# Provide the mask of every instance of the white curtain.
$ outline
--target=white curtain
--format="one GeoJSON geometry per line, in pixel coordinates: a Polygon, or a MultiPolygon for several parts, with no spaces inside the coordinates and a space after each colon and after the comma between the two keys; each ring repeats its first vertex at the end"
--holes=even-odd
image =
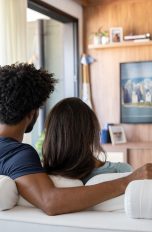
{"type": "Polygon", "coordinates": [[[27,4],[27,0],[0,0],[0,65],[12,64],[13,63],[20,62],[24,62],[27,60],[26,57],[26,24],[26,16],[27,4]]]}
{"type": "MultiPolygon", "coordinates": [[[[1,66],[5,65],[9,65],[13,63],[19,62],[26,62],[27,60],[27,46],[26,48],[27,40],[26,36],[27,26],[26,14],[27,10],[27,0],[0,0],[0,64],[1,66]]],[[[24,137],[24,141],[23,142],[31,144],[31,132],[30,134],[26,134],[24,137]]]]}

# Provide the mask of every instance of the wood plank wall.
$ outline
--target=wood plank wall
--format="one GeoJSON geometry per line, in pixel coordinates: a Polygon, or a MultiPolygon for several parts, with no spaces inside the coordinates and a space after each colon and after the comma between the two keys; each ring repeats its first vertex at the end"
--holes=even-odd
{"type": "MultiPolygon", "coordinates": [[[[85,52],[93,56],[97,60],[91,66],[91,83],[94,106],[99,120],[102,127],[105,122],[118,123],[120,122],[120,94],[119,65],[120,62],[131,61],[152,60],[152,46],[143,46],[111,48],[105,49],[92,50],[88,50],[87,46],[88,46],[90,34],[95,31],[102,25],[104,29],[108,29],[111,27],[123,27],[124,35],[131,33],[136,34],[141,34],[149,32],[152,36],[152,0],[99,0],[84,8],[84,42],[85,52]]],[[[141,141],[152,141],[152,124],[142,124],[134,125],[130,124],[126,124],[122,126],[124,126],[128,141],[132,142],[141,141]]]]}

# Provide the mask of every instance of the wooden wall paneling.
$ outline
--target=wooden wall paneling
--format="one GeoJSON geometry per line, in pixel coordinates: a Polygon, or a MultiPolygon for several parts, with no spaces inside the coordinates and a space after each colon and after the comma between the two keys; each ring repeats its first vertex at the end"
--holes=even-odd
{"type": "MultiPolygon", "coordinates": [[[[152,60],[152,47],[147,45],[139,47],[113,48],[95,50],[85,50],[90,54],[96,59],[96,62],[91,65],[91,82],[93,95],[93,99],[98,118],[102,126],[106,122],[119,123],[120,113],[120,94],[119,83],[119,63],[129,61],[152,60]]],[[[84,9],[85,27],[86,41],[85,39],[86,49],[89,42],[89,38],[91,33],[95,31],[101,26],[103,25],[104,29],[108,28],[115,26],[122,26],[126,33],[132,32],[137,34],[149,32],[152,34],[152,19],[150,10],[152,7],[152,0],[147,0],[145,5],[145,0],[112,0],[110,1],[101,1],[101,5],[89,6],[84,9]]],[[[149,132],[152,127],[151,125],[124,125],[127,135],[129,141],[137,141],[138,139],[142,141],[148,140],[152,140],[152,132],[149,132]],[[144,132],[141,132],[143,128],[144,132]]]]}
{"type": "Polygon", "coordinates": [[[105,50],[107,51],[97,51],[97,52],[93,54],[91,53],[92,56],[95,57],[96,61],[94,64],[92,64],[93,69],[91,73],[92,92],[94,101],[95,109],[97,113],[99,120],[102,126],[105,122],[114,122],[118,123],[119,121],[119,80],[118,76],[119,68],[118,64],[116,64],[116,60],[115,57],[110,55],[112,51],[108,50],[105,50]],[[114,78],[114,73],[118,73],[115,76],[114,78]]]}
{"type": "Polygon", "coordinates": [[[113,0],[109,1],[101,1],[101,5],[90,6],[86,7],[85,10],[86,25],[88,33],[91,31],[98,29],[98,27],[103,25],[105,28],[121,26],[124,28],[124,32],[125,34],[132,33],[137,33],[139,34],[149,32],[147,31],[152,32],[152,27],[151,29],[152,22],[151,11],[152,5],[152,1],[150,0],[146,0],[146,4],[144,0],[113,0]]]}
{"type": "Polygon", "coordinates": [[[100,49],[90,50],[89,53],[97,60],[91,66],[91,84],[94,104],[99,120],[102,126],[106,122],[116,123],[120,123],[120,66],[119,66],[121,62],[133,61],[146,60],[152,59],[152,46],[146,46],[137,47],[120,47],[116,48],[100,49]]]}
{"type": "Polygon", "coordinates": [[[124,129],[126,134],[127,140],[127,141],[132,142],[140,142],[138,141],[147,142],[152,142],[152,125],[150,124],[123,124],[124,129]]]}
{"type": "MultiPolygon", "coordinates": [[[[143,46],[121,47],[114,48],[96,49],[92,50],[87,48],[90,41],[90,37],[91,33],[96,31],[102,26],[104,30],[108,29],[111,27],[123,27],[124,36],[131,33],[136,34],[150,33],[152,36],[152,16],[151,18],[152,1],[150,0],[126,0],[103,0],[101,1],[89,1],[89,5],[84,8],[85,44],[85,51],[97,60],[91,66],[91,85],[95,110],[102,127],[105,122],[119,123],[120,115],[120,91],[119,87],[120,83],[119,76],[119,63],[122,62],[133,61],[152,60],[152,45],[147,43],[143,44],[143,46]]],[[[123,126],[125,130],[127,138],[129,142],[137,142],[148,141],[152,142],[152,124],[124,124],[123,126]]],[[[135,167],[137,167],[146,162],[152,162],[152,152],[148,150],[136,151],[138,150],[134,150],[129,153],[128,157],[135,167]]]]}
{"type": "Polygon", "coordinates": [[[143,165],[147,163],[151,163],[150,162],[152,163],[152,149],[144,149],[144,148],[139,150],[135,149],[132,149],[128,151],[128,163],[130,163],[132,165],[134,169],[136,169],[143,165]]]}
{"type": "Polygon", "coordinates": [[[88,38],[91,32],[96,31],[102,25],[104,29],[108,29],[111,27],[115,27],[119,26],[123,27],[125,35],[130,33],[139,34],[145,33],[149,32],[152,33],[152,26],[151,28],[152,22],[151,12],[152,6],[152,1],[150,0],[146,0],[146,4],[144,0],[115,0],[107,1],[107,0],[92,6],[90,5],[84,9],[85,22],[87,37],[88,38]]]}

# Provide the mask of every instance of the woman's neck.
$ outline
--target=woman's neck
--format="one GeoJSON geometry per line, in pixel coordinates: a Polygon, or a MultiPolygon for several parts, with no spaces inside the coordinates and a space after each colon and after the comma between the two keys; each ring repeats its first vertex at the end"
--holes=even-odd
{"type": "Polygon", "coordinates": [[[99,168],[99,167],[103,166],[104,162],[101,161],[96,159],[95,157],[95,168],[99,168]]]}

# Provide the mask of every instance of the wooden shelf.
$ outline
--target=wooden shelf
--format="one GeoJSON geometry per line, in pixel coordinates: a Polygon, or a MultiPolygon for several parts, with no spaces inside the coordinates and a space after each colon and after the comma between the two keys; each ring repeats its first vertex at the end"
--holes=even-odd
{"type": "Polygon", "coordinates": [[[120,151],[125,149],[129,149],[133,150],[133,149],[137,150],[140,149],[138,150],[147,149],[151,149],[152,151],[152,142],[126,142],[128,143],[116,144],[114,145],[110,143],[104,144],[102,144],[103,149],[105,149],[105,151],[120,151]]]}
{"type": "Polygon", "coordinates": [[[122,152],[124,156],[124,160],[131,164],[135,169],[145,164],[146,163],[152,162],[152,142],[128,142],[126,143],[113,145],[109,143],[110,144],[102,144],[103,149],[108,153],[109,152],[122,152]]]}
{"type": "Polygon", "coordinates": [[[99,49],[114,48],[118,48],[138,46],[150,46],[152,45],[152,41],[148,41],[138,42],[133,41],[129,42],[123,42],[115,43],[111,43],[104,45],[100,44],[102,45],[98,45],[90,44],[88,45],[88,49],[99,49]]]}

